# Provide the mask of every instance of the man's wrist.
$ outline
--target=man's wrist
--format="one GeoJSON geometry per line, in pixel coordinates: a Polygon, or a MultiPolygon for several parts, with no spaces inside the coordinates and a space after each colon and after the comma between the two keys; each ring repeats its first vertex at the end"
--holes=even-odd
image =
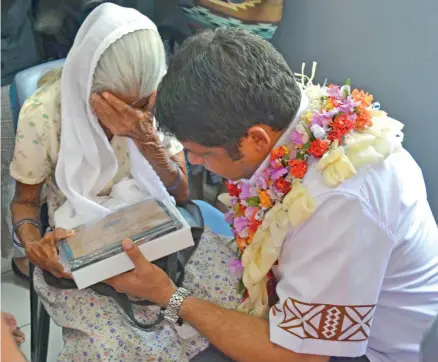
{"type": "Polygon", "coordinates": [[[176,290],[172,295],[167,306],[164,311],[164,317],[167,321],[171,323],[176,324],[181,321],[180,316],[180,310],[186,298],[190,296],[192,292],[182,287],[176,289],[176,290]]]}
{"type": "Polygon", "coordinates": [[[168,305],[171,298],[176,291],[177,289],[177,287],[173,285],[170,287],[166,288],[166,289],[163,293],[163,294],[160,298],[156,303],[158,305],[162,308],[167,308],[168,305]]]}

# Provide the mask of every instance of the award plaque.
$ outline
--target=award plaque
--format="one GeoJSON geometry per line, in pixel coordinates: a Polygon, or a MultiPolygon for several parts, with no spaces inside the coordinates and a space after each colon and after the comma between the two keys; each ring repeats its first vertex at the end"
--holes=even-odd
{"type": "Polygon", "coordinates": [[[71,272],[76,271],[92,264],[108,258],[112,256],[123,252],[121,244],[124,239],[129,238],[133,240],[137,245],[142,245],[165,235],[181,229],[183,226],[179,218],[163,203],[154,199],[147,199],[138,203],[125,208],[119,209],[98,221],[81,225],[75,229],[75,234],[70,238],[62,242],[59,247],[61,258],[71,272]]]}

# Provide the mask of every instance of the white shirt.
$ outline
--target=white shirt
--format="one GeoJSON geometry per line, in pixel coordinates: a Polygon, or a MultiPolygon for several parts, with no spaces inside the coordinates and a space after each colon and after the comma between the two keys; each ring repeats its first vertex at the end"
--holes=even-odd
{"type": "Polygon", "coordinates": [[[427,201],[425,186],[421,171],[407,151],[403,150],[392,155],[382,164],[362,167],[356,175],[336,188],[326,186],[314,163],[309,169],[303,183],[309,190],[317,204],[317,209],[307,222],[295,229],[291,229],[284,243],[278,265],[274,271],[278,281],[277,290],[280,301],[270,311],[270,333],[272,342],[298,353],[347,357],[366,355],[371,362],[418,362],[418,350],[422,335],[438,311],[438,228],[427,201]]]}

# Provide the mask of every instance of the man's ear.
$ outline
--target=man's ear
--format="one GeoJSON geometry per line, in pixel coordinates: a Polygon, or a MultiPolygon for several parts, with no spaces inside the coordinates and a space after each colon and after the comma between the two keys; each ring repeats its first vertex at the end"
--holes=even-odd
{"type": "Polygon", "coordinates": [[[144,110],[148,112],[153,113],[155,107],[157,96],[157,90],[156,90],[149,96],[148,96],[146,104],[144,108],[144,110]]]}
{"type": "Polygon", "coordinates": [[[251,147],[252,150],[258,153],[265,153],[270,150],[271,144],[271,138],[269,134],[263,127],[258,126],[254,126],[249,128],[247,132],[248,136],[246,138],[248,144],[247,147],[251,147]]]}

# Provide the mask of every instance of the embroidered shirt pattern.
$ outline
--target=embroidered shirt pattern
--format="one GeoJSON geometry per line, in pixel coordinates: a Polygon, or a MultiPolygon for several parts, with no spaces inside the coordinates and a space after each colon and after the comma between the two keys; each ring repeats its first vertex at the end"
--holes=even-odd
{"type": "Polygon", "coordinates": [[[287,298],[283,305],[283,309],[280,308],[278,304],[271,308],[271,313],[275,316],[283,314],[283,321],[277,326],[301,339],[314,339],[332,341],[342,341],[355,342],[366,341],[370,334],[371,323],[375,308],[375,305],[346,305],[312,304],[299,301],[292,298],[287,298]]]}

